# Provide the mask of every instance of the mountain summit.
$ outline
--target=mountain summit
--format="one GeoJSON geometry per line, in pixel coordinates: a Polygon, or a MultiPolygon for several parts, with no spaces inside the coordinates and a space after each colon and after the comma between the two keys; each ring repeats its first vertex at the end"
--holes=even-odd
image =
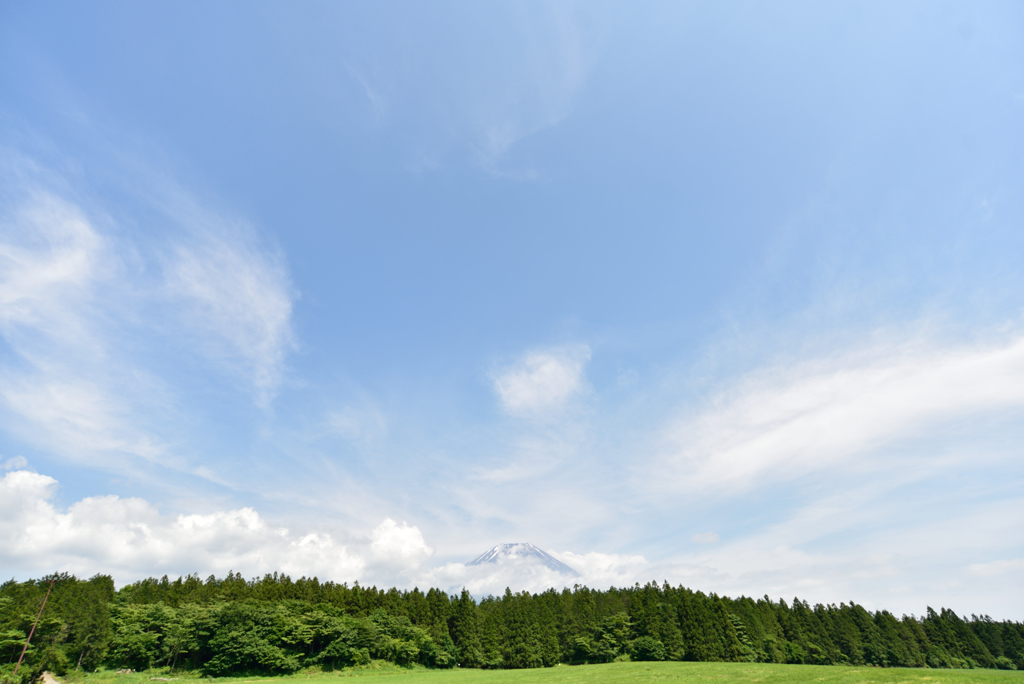
{"type": "Polygon", "coordinates": [[[541,549],[529,543],[503,543],[495,546],[468,563],[467,566],[480,566],[486,564],[504,564],[510,562],[542,565],[559,573],[574,576],[579,576],[578,572],[541,549]]]}

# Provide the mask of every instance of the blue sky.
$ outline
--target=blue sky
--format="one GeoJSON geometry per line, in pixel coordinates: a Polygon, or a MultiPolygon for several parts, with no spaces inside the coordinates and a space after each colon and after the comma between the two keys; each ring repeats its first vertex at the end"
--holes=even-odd
{"type": "Polygon", "coordinates": [[[499,591],[508,583],[535,590],[559,580],[534,574],[474,575],[463,563],[498,542],[531,541],[575,567],[593,586],[662,580],[720,593],[841,601],[920,614],[929,605],[1020,619],[1024,606],[1024,300],[1024,12],[1015,3],[361,3],[2,3],[0,7],[0,485],[0,571],[21,578],[59,569],[113,573],[119,582],[156,574],[284,571],[342,581],[499,591]]]}

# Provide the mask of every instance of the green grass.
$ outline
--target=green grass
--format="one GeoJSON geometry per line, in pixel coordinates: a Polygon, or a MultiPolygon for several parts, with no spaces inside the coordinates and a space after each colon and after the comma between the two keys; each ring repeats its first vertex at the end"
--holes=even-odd
{"type": "Polygon", "coordinates": [[[110,671],[69,677],[68,684],[163,684],[160,679],[168,679],[175,684],[307,684],[330,684],[334,680],[356,677],[389,677],[397,684],[441,684],[445,682],[460,684],[571,684],[581,683],[620,684],[647,682],[702,684],[725,684],[755,682],[766,684],[1024,684],[1024,672],[991,670],[949,670],[793,665],[745,664],[730,663],[624,662],[604,665],[560,666],[552,668],[524,670],[429,670],[421,668],[407,669],[385,664],[331,672],[309,671],[283,677],[243,677],[212,680],[194,676],[148,672],[118,675],[110,671]]]}

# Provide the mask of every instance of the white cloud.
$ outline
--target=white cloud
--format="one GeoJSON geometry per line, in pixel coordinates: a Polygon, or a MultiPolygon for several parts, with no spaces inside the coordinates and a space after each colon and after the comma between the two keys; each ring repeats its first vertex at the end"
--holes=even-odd
{"type": "Polygon", "coordinates": [[[594,552],[583,554],[550,551],[550,554],[568,565],[580,574],[574,575],[561,573],[531,557],[505,558],[501,563],[483,563],[479,565],[469,565],[462,563],[450,563],[421,572],[418,577],[421,586],[435,586],[456,593],[464,587],[477,597],[489,594],[499,595],[507,588],[517,591],[541,592],[553,588],[558,590],[578,584],[593,587],[624,586],[634,584],[650,564],[641,556],[627,556],[594,552]]]}
{"type": "Polygon", "coordinates": [[[906,498],[904,483],[879,481],[817,499],[780,516],[781,520],[715,546],[678,554],[655,567],[656,572],[671,582],[728,595],[794,597],[825,603],[854,600],[870,608],[921,614],[927,605],[952,607],[962,613],[980,611],[1009,618],[1024,609],[1018,560],[971,563],[969,558],[1020,558],[1019,520],[1024,516],[1024,498],[958,503],[941,490],[906,498]]]}
{"type": "Polygon", "coordinates": [[[505,64],[494,64],[482,87],[476,89],[472,113],[479,137],[478,150],[482,164],[489,168],[518,141],[561,122],[571,113],[574,98],[584,85],[588,74],[596,60],[597,46],[602,36],[594,10],[583,5],[566,4],[550,6],[522,6],[513,25],[517,30],[518,43],[513,60],[505,64]],[[583,13],[591,29],[583,30],[580,25],[583,13]]]}
{"type": "Polygon", "coordinates": [[[27,460],[22,456],[15,456],[5,461],[2,466],[5,470],[22,469],[27,468],[27,460]]]}
{"type": "Polygon", "coordinates": [[[26,195],[15,210],[3,219],[4,238],[0,245],[0,328],[6,336],[21,340],[42,335],[52,339],[89,338],[81,324],[81,307],[89,307],[95,281],[104,275],[104,262],[107,258],[105,244],[78,207],[72,205],[51,194],[37,191],[26,195]]]}
{"type": "Polygon", "coordinates": [[[426,565],[434,553],[418,527],[386,518],[367,537],[340,544],[326,532],[295,532],[269,522],[251,507],[187,515],[161,515],[156,505],[138,498],[94,495],[61,509],[53,503],[58,484],[53,478],[24,470],[12,470],[0,478],[0,546],[7,571],[24,576],[61,569],[87,576],[97,572],[111,573],[120,583],[159,574],[208,573],[222,575],[231,569],[251,577],[274,571],[382,586],[435,587],[454,592],[466,586],[474,595],[499,594],[506,588],[536,592],[578,584],[599,588],[663,580],[721,594],[805,598],[817,603],[856,600],[870,608],[921,613],[926,605],[952,607],[960,611],[983,611],[998,617],[1010,617],[1020,610],[1020,548],[1017,531],[1024,500],[1006,500],[953,512],[939,508],[918,520],[910,519],[909,510],[942,502],[903,501],[889,490],[867,487],[853,494],[839,494],[803,507],[782,522],[705,550],[688,552],[654,563],[642,556],[607,553],[549,552],[580,573],[570,577],[529,559],[479,567],[455,562],[433,567],[426,565]],[[985,556],[1006,559],[969,564],[965,559],[985,556]],[[876,523],[902,519],[910,521],[898,526],[876,523]]]}
{"type": "Polygon", "coordinates": [[[529,591],[534,594],[551,588],[560,589],[578,582],[579,578],[567,576],[543,565],[523,563],[507,562],[503,564],[472,566],[461,563],[450,563],[422,574],[421,580],[424,586],[436,586],[452,593],[457,592],[464,588],[476,597],[502,594],[507,587],[515,591],[529,591]]]}
{"type": "Polygon", "coordinates": [[[112,574],[119,582],[165,573],[176,575],[198,572],[222,575],[231,569],[252,577],[274,570],[341,581],[357,579],[365,566],[364,560],[324,534],[293,535],[286,529],[269,524],[251,508],[190,515],[162,516],[154,505],[142,499],[111,496],[88,497],[60,511],[52,502],[58,483],[51,477],[17,469],[0,477],[0,539],[6,570],[24,573],[49,572],[56,568],[87,576],[99,572],[112,574]]]}
{"type": "Polygon", "coordinates": [[[653,568],[670,581],[725,594],[793,596],[824,602],[856,600],[870,607],[921,613],[928,604],[1009,617],[1022,609],[1019,575],[1021,504],[1013,484],[1019,473],[1019,440],[1024,410],[1024,337],[1005,333],[982,344],[941,344],[914,339],[790,364],[778,364],[741,378],[693,413],[672,423],[667,433],[671,445],[650,460],[638,459],[633,483],[644,491],[659,493],[658,508],[703,527],[710,520],[730,528],[725,542],[699,527],[685,533],[695,546],[664,553],[653,568]]]}
{"type": "Polygon", "coordinates": [[[397,566],[407,570],[418,567],[433,554],[433,549],[427,546],[419,529],[404,522],[400,525],[391,519],[387,517],[380,525],[373,530],[370,549],[373,560],[377,563],[388,566],[397,566]]]}
{"type": "Polygon", "coordinates": [[[287,352],[294,346],[291,324],[292,294],[287,271],[280,257],[260,250],[247,230],[217,225],[217,219],[208,217],[202,212],[192,212],[183,219],[198,222],[188,226],[196,237],[175,247],[166,269],[167,283],[171,293],[186,303],[186,320],[203,333],[204,347],[216,357],[232,365],[238,364],[251,380],[261,404],[267,403],[282,380],[282,369],[287,352]]]}
{"type": "Polygon", "coordinates": [[[579,572],[581,583],[596,588],[612,586],[627,586],[639,581],[650,566],[646,559],[639,555],[626,555],[592,552],[581,554],[570,552],[551,552],[554,556],[579,572]]]}
{"type": "Polygon", "coordinates": [[[968,569],[971,574],[982,577],[990,577],[1003,575],[1007,573],[1024,573],[1024,558],[1001,560],[986,563],[971,564],[968,569]]]}
{"type": "Polygon", "coordinates": [[[179,441],[181,375],[162,368],[164,358],[182,352],[199,359],[214,357],[224,373],[242,372],[255,391],[257,402],[265,405],[281,381],[286,354],[293,346],[291,327],[292,294],[285,266],[277,253],[260,248],[250,227],[201,209],[183,192],[164,193],[174,201],[150,199],[144,210],[156,209],[171,224],[132,242],[103,211],[74,196],[67,183],[15,154],[0,169],[4,203],[0,205],[0,335],[12,353],[0,361],[0,422],[9,433],[62,456],[102,463],[104,457],[139,457],[179,468],[178,458],[168,454],[167,443],[179,441]]]}
{"type": "Polygon", "coordinates": [[[86,379],[73,377],[68,381],[11,372],[0,372],[0,399],[7,410],[23,420],[21,426],[10,424],[10,430],[60,453],[85,457],[99,453],[122,453],[153,460],[162,456],[166,450],[157,439],[132,424],[132,407],[108,390],[86,379]]]}
{"type": "Polygon", "coordinates": [[[119,583],[161,574],[179,575],[191,573],[223,575],[231,569],[250,577],[278,570],[294,576],[317,576],[323,580],[372,582],[387,586],[412,586],[430,575],[423,567],[434,552],[416,526],[386,518],[367,537],[352,536],[348,544],[339,544],[331,535],[321,531],[295,532],[267,521],[251,507],[200,514],[162,515],[156,506],[146,500],[109,495],[84,498],[62,509],[53,503],[59,485],[54,478],[25,470],[13,470],[0,477],[0,541],[5,569],[25,576],[60,569],[86,576],[99,572],[112,574],[119,583]]]}
{"type": "Polygon", "coordinates": [[[518,362],[500,371],[493,379],[494,388],[504,409],[515,414],[540,414],[558,409],[574,396],[581,392],[584,386],[583,370],[590,357],[590,350],[586,345],[555,350],[531,352],[522,357],[518,362]]]}
{"type": "Polygon", "coordinates": [[[927,438],[950,422],[986,416],[993,419],[1024,411],[1024,337],[984,346],[940,348],[909,344],[796,365],[776,368],[750,376],[715,398],[702,413],[674,424],[669,437],[678,446],[668,453],[664,465],[675,476],[661,479],[667,486],[698,489],[710,486],[745,488],[851,463],[863,468],[867,460],[881,458],[881,448],[898,440],[927,438]]]}
{"type": "Polygon", "coordinates": [[[141,192],[166,221],[166,238],[158,247],[154,260],[162,265],[163,291],[159,294],[172,300],[176,313],[193,334],[188,341],[226,369],[245,378],[255,391],[258,405],[267,406],[283,379],[285,359],[295,346],[291,316],[296,295],[283,253],[245,220],[204,207],[192,195],[170,179],[155,175],[141,192]]]}
{"type": "Polygon", "coordinates": [[[161,574],[178,575],[194,572],[221,575],[232,569],[250,577],[280,570],[293,576],[317,576],[323,580],[372,582],[381,586],[436,587],[455,592],[465,586],[474,594],[501,593],[505,587],[536,592],[580,583],[593,586],[630,585],[650,566],[643,557],[596,553],[551,552],[554,556],[579,571],[579,576],[567,576],[528,559],[493,565],[469,566],[458,562],[436,567],[425,566],[434,553],[418,527],[386,517],[366,538],[355,537],[344,546],[324,532],[296,533],[267,521],[250,507],[199,514],[165,516],[147,500],[109,495],[88,497],[60,509],[54,502],[59,483],[51,477],[25,470],[13,470],[0,477],[0,542],[7,571],[26,576],[60,569],[86,576],[99,572],[112,574],[119,583],[161,574]]]}
{"type": "Polygon", "coordinates": [[[154,459],[160,452],[159,441],[131,419],[131,405],[144,403],[130,389],[144,384],[151,401],[160,394],[149,378],[134,369],[112,347],[103,329],[117,333],[111,317],[116,314],[116,304],[106,301],[110,285],[125,273],[111,246],[80,208],[44,190],[23,188],[19,201],[0,221],[4,238],[0,238],[0,333],[17,357],[0,366],[0,417],[10,431],[64,455],[91,456],[101,452],[121,452],[154,459]]]}

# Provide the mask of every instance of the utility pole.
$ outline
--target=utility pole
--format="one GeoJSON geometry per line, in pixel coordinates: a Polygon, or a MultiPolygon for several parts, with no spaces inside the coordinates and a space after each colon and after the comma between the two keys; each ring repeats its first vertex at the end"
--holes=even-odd
{"type": "Polygon", "coordinates": [[[56,577],[51,581],[48,589],[34,623],[26,640],[25,645],[17,662],[14,672],[14,676],[16,677],[19,669],[32,637],[36,628],[53,586],[56,579],[56,577]]]}

